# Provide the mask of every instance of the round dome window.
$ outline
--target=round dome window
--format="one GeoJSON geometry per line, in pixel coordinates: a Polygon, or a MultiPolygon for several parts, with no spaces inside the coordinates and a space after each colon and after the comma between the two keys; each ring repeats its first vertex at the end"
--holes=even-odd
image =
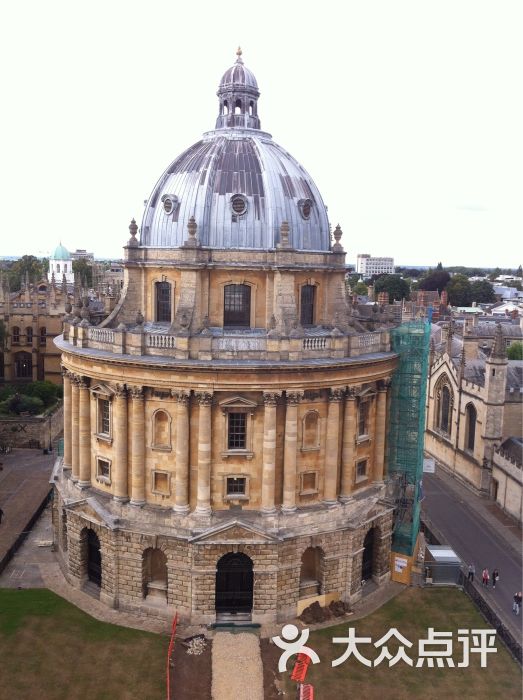
{"type": "Polygon", "coordinates": [[[244,195],[236,194],[231,197],[231,206],[234,214],[240,216],[244,214],[247,210],[247,201],[244,195]]]}
{"type": "Polygon", "coordinates": [[[301,199],[298,203],[300,213],[303,219],[307,220],[310,219],[311,212],[312,206],[312,201],[309,199],[301,199]]]}
{"type": "Polygon", "coordinates": [[[173,195],[163,195],[161,199],[163,204],[164,212],[168,215],[174,212],[178,203],[177,197],[173,195]]]}

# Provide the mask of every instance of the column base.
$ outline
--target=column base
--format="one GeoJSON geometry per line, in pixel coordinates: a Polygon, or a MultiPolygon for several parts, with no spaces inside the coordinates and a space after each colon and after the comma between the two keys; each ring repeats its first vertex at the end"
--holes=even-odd
{"type": "Polygon", "coordinates": [[[329,508],[333,508],[339,505],[339,504],[338,500],[334,500],[324,499],[323,501],[323,505],[327,506],[329,508]]]}
{"type": "Polygon", "coordinates": [[[351,502],[353,500],[353,496],[351,495],[346,496],[342,495],[339,498],[339,502],[342,504],[346,504],[351,502]]]}
{"type": "Polygon", "coordinates": [[[173,509],[174,513],[181,515],[185,515],[189,513],[190,511],[190,507],[187,503],[187,505],[177,505],[173,506],[173,509]]]}
{"type": "Polygon", "coordinates": [[[212,510],[210,506],[196,506],[195,511],[194,510],[195,515],[204,516],[208,516],[211,514],[212,510]]]}
{"type": "Polygon", "coordinates": [[[80,480],[76,482],[77,487],[81,488],[79,489],[84,489],[92,487],[91,486],[91,482],[89,481],[82,481],[80,480]]]}
{"type": "Polygon", "coordinates": [[[270,516],[274,515],[278,512],[277,511],[276,507],[272,506],[268,507],[262,507],[261,510],[261,515],[264,516],[270,516]]]}
{"type": "Polygon", "coordinates": [[[147,501],[143,500],[139,500],[131,499],[130,501],[130,505],[138,507],[141,507],[145,505],[147,501]]]}
{"type": "Polygon", "coordinates": [[[127,496],[113,496],[113,500],[119,503],[128,503],[129,501],[129,497],[127,496]]]}
{"type": "Polygon", "coordinates": [[[72,482],[76,484],[78,481],[79,480],[77,476],[71,475],[70,479],[71,479],[72,482]]]}
{"type": "Polygon", "coordinates": [[[282,513],[285,514],[291,514],[295,512],[296,512],[297,508],[294,504],[294,506],[290,506],[282,505],[281,510],[282,513]]]}

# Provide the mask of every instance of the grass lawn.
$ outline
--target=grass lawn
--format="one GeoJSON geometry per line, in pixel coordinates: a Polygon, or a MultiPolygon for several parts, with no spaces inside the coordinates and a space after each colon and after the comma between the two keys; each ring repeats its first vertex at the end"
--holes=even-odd
{"type": "MultiPolygon", "coordinates": [[[[330,699],[341,700],[358,697],[368,700],[403,700],[413,698],[428,700],[449,700],[457,698],[520,700],[522,696],[521,667],[512,658],[500,640],[496,639],[497,652],[488,655],[486,668],[481,668],[479,654],[471,654],[469,668],[412,668],[400,660],[395,666],[389,667],[386,659],[375,668],[368,668],[351,657],[336,668],[330,663],[341,656],[347,645],[332,642],[332,637],[347,637],[348,626],[356,627],[356,637],[371,637],[372,643],[381,638],[393,626],[414,645],[405,651],[417,664],[417,640],[426,638],[428,627],[452,633],[455,664],[462,659],[462,645],[457,642],[458,629],[484,629],[489,627],[465,594],[456,589],[432,589],[408,588],[373,614],[365,618],[352,621],[349,617],[344,624],[312,632],[307,644],[319,654],[320,664],[310,665],[306,680],[314,685],[316,700],[330,699]]],[[[380,651],[371,644],[362,644],[357,647],[365,658],[375,659],[380,651]]],[[[291,662],[283,685],[292,698],[296,687],[290,680],[291,662]]],[[[387,645],[393,655],[399,644],[393,639],[387,645]]]]}
{"type": "Polygon", "coordinates": [[[43,589],[22,590],[0,589],[0,700],[22,700],[38,698],[44,700],[78,700],[88,698],[92,700],[163,700],[165,696],[165,665],[168,637],[129,629],[97,621],[50,591],[43,589]]]}

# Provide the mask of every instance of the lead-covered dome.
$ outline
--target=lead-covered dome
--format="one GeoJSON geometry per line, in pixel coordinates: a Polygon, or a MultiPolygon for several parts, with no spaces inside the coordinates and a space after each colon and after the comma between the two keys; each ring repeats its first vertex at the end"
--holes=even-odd
{"type": "Polygon", "coordinates": [[[201,245],[216,248],[270,249],[277,247],[281,222],[288,221],[290,228],[289,243],[296,249],[326,251],[331,245],[326,207],[315,184],[305,169],[286,151],[273,141],[271,135],[261,130],[257,112],[258,88],[255,76],[245,67],[238,49],[236,63],[224,73],[218,90],[219,112],[215,130],[204,134],[202,139],[184,152],[168,167],[156,185],[146,205],[141,230],[141,245],[149,247],[179,247],[188,239],[188,221],[193,216],[198,227],[198,239],[201,245]]]}

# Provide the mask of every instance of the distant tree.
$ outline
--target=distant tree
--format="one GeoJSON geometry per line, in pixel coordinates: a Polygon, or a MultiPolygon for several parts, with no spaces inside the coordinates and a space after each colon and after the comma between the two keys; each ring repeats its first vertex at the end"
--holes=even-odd
{"type": "Polygon", "coordinates": [[[408,299],[410,294],[410,288],[407,282],[398,274],[390,274],[388,275],[382,275],[375,281],[374,288],[375,295],[381,292],[387,292],[389,296],[389,304],[396,300],[408,299]]]}
{"type": "Polygon", "coordinates": [[[447,286],[451,278],[449,273],[444,270],[431,271],[424,277],[420,281],[418,285],[418,289],[426,291],[438,291],[440,294],[447,286]]]}
{"type": "Polygon", "coordinates": [[[472,301],[478,303],[494,303],[496,299],[492,284],[486,280],[481,280],[470,283],[472,301]]]}
{"type": "Polygon", "coordinates": [[[522,277],[523,275],[522,265],[520,264],[517,269],[516,272],[516,276],[518,277],[522,277]]]}
{"type": "Polygon", "coordinates": [[[47,259],[40,260],[32,255],[25,255],[12,263],[9,269],[8,274],[9,283],[11,291],[19,291],[25,279],[27,273],[31,282],[42,279],[47,276],[48,263],[47,259]]]}
{"type": "Polygon", "coordinates": [[[438,271],[442,271],[443,269],[442,263],[440,262],[438,262],[436,269],[438,271]]]}
{"type": "Polygon", "coordinates": [[[467,277],[456,273],[450,280],[446,288],[450,304],[454,306],[470,306],[472,299],[472,294],[471,285],[467,277]]]}
{"type": "Polygon", "coordinates": [[[353,293],[360,296],[366,296],[368,293],[368,287],[362,282],[357,282],[352,288],[353,293]]]}
{"type": "Polygon", "coordinates": [[[508,281],[504,283],[505,286],[510,287],[516,288],[518,291],[522,291],[522,286],[520,282],[516,281],[508,281]]]}
{"type": "Polygon", "coordinates": [[[523,360],[523,345],[521,341],[518,341],[511,343],[507,350],[507,355],[508,359],[513,360],[523,360]]]}
{"type": "Polygon", "coordinates": [[[497,267],[488,275],[489,280],[491,281],[495,281],[500,274],[502,274],[501,268],[497,267]]]}
{"type": "Polygon", "coordinates": [[[92,265],[84,259],[73,260],[73,272],[79,276],[81,283],[85,280],[88,286],[92,288],[93,278],[93,272],[92,265]]]}

